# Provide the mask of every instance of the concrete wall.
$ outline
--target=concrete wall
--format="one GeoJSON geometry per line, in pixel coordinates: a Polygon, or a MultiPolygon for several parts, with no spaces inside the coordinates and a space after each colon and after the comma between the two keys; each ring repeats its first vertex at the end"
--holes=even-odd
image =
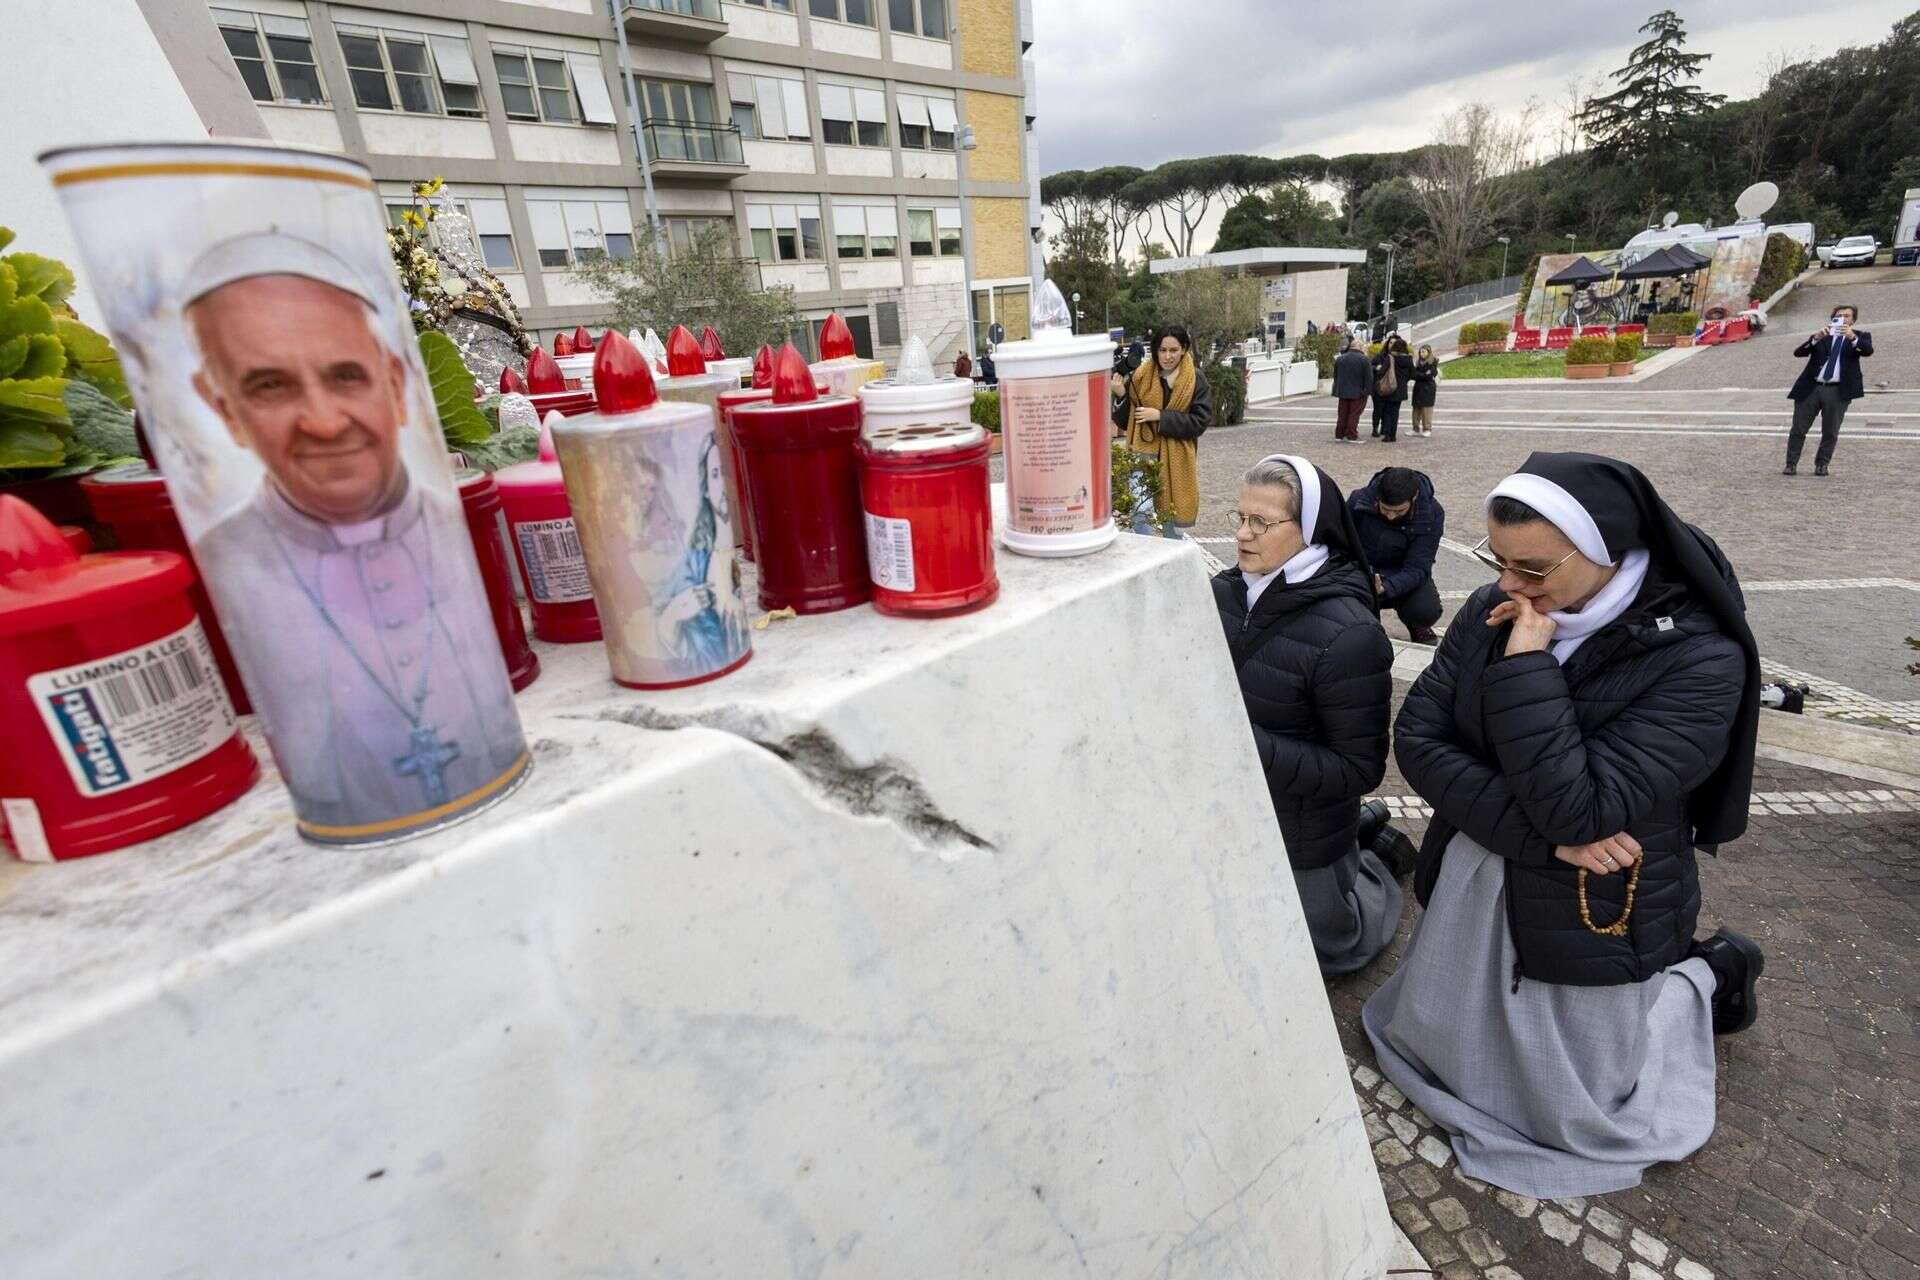
{"type": "Polygon", "coordinates": [[[974,255],[973,272],[976,279],[994,279],[1028,275],[1027,203],[1021,199],[972,197],[971,204],[974,255]]]}

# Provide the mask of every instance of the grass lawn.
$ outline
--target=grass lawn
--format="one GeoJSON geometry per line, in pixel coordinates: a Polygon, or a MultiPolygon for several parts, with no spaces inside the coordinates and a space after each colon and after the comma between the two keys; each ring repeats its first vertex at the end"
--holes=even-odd
{"type": "MultiPolygon", "coordinates": [[[[1446,363],[1442,367],[1442,380],[1563,378],[1565,366],[1564,351],[1512,352],[1466,356],[1446,363]]],[[[1645,360],[1660,352],[1643,349],[1638,360],[1645,360]]]]}

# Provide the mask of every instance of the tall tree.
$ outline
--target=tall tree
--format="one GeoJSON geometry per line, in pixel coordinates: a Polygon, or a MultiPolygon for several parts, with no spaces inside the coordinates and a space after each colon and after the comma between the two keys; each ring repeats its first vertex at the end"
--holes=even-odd
{"type": "Polygon", "coordinates": [[[1087,175],[1083,170],[1064,170],[1047,176],[1041,182],[1041,205],[1052,213],[1067,227],[1076,228],[1090,217],[1093,211],[1093,203],[1088,197],[1085,190],[1087,175]]]}
{"type": "Polygon", "coordinates": [[[1069,300],[1076,293],[1081,295],[1080,308],[1090,325],[1104,325],[1108,306],[1118,286],[1117,274],[1109,263],[1106,227],[1096,214],[1050,238],[1046,275],[1069,300]]]}
{"type": "Polygon", "coordinates": [[[1684,23],[1673,10],[1661,10],[1638,29],[1651,37],[1631,52],[1625,65],[1611,74],[1620,87],[1612,93],[1590,99],[1580,117],[1581,128],[1610,154],[1638,157],[1650,156],[1671,142],[1680,126],[1725,103],[1725,96],[1706,92],[1694,83],[1701,68],[1711,55],[1687,53],[1684,23]]]}
{"type": "Polygon", "coordinates": [[[1446,288],[1460,285],[1469,258],[1493,233],[1495,225],[1526,201],[1526,186],[1509,178],[1523,167],[1531,145],[1532,121],[1524,115],[1516,122],[1505,121],[1484,103],[1471,103],[1445,116],[1436,130],[1434,144],[1424,149],[1411,175],[1416,203],[1426,218],[1433,255],[1446,288]]]}
{"type": "Polygon", "coordinates": [[[1215,156],[1171,161],[1160,166],[1150,175],[1158,191],[1158,213],[1161,227],[1180,257],[1193,254],[1196,233],[1213,203],[1228,186],[1228,157],[1215,156]]]}
{"type": "Polygon", "coordinates": [[[1138,231],[1150,214],[1130,197],[1129,190],[1145,173],[1135,166],[1105,166],[1087,173],[1082,184],[1084,196],[1095,208],[1108,233],[1113,266],[1117,272],[1124,264],[1126,239],[1138,231]]]}

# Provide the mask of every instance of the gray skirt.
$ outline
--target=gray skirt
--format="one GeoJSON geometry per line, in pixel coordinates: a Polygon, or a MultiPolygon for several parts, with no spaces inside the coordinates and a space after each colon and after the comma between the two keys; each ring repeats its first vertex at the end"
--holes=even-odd
{"type": "Polygon", "coordinates": [[[1323,976],[1338,976],[1360,970],[1386,948],[1397,930],[1402,908],[1402,892],[1391,872],[1372,851],[1357,847],[1329,867],[1293,872],[1300,901],[1323,976]]]}
{"type": "Polygon", "coordinates": [[[1437,886],[1397,971],[1368,1001],[1361,1015],[1385,1076],[1450,1135],[1463,1172],[1499,1187],[1543,1200],[1602,1194],[1636,1186],[1649,1164],[1683,1159],[1704,1145],[1714,1128],[1715,1103],[1711,997],[1717,983],[1704,959],[1690,959],[1638,984],[1581,988],[1528,980],[1510,990],[1516,956],[1505,913],[1505,862],[1462,834],[1450,842],[1437,886]]]}

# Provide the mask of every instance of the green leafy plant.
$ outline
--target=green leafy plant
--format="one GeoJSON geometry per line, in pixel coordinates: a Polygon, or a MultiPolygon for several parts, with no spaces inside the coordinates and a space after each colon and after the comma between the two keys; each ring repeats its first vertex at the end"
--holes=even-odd
{"type": "Polygon", "coordinates": [[[1123,447],[1115,447],[1112,452],[1111,473],[1112,506],[1117,527],[1128,531],[1141,517],[1157,534],[1163,530],[1169,513],[1162,512],[1152,498],[1160,489],[1162,467],[1158,458],[1135,453],[1123,447]]]}
{"type": "Polygon", "coordinates": [[[467,458],[470,463],[488,471],[535,457],[538,450],[538,426],[524,425],[503,431],[499,428],[501,396],[496,393],[477,403],[474,398],[477,383],[464,363],[453,340],[439,331],[420,332],[418,341],[448,449],[467,458]]]}
{"type": "Polygon", "coordinates": [[[998,392],[981,390],[974,393],[970,414],[972,422],[985,428],[990,432],[997,434],[1001,431],[1001,406],[998,392]]]}
{"type": "Polygon", "coordinates": [[[1643,347],[1643,339],[1639,333],[1624,333],[1614,337],[1612,341],[1612,354],[1611,358],[1613,363],[1630,363],[1638,360],[1643,347]]]}
{"type": "Polygon", "coordinates": [[[1216,425],[1238,425],[1244,421],[1247,397],[1246,376],[1243,370],[1221,361],[1203,365],[1202,372],[1208,381],[1213,403],[1214,421],[1216,425]]]}
{"type": "Polygon", "coordinates": [[[1329,378],[1333,377],[1333,364],[1339,353],[1341,334],[1323,331],[1308,335],[1304,335],[1295,341],[1293,348],[1296,361],[1313,361],[1317,366],[1319,378],[1329,378]]]}
{"type": "Polygon", "coordinates": [[[1668,335],[1691,334],[1699,325],[1699,315],[1696,311],[1684,313],[1661,313],[1649,317],[1647,324],[1647,333],[1668,335]]]}
{"type": "MultiPolygon", "coordinates": [[[[77,284],[71,270],[57,260],[19,250],[0,258],[0,484],[83,474],[134,455],[130,397],[119,362],[107,338],[80,322],[67,302],[77,284]],[[75,404],[81,407],[82,421],[74,420],[75,404]]],[[[12,230],[0,226],[0,250],[15,239],[12,230]]]]}
{"type": "Polygon", "coordinates": [[[779,345],[806,322],[796,306],[794,289],[783,287],[763,288],[757,264],[742,258],[724,223],[697,237],[688,248],[675,251],[641,231],[631,255],[621,259],[604,258],[578,266],[574,276],[608,299],[611,324],[620,330],[653,328],[663,336],[677,323],[696,331],[711,323],[733,353],[750,352],[765,344],[779,345]]]}
{"type": "Polygon", "coordinates": [[[1468,322],[1460,326],[1458,341],[1461,347],[1486,343],[1504,343],[1510,331],[1510,327],[1507,323],[1499,321],[1468,322]]]}
{"type": "Polygon", "coordinates": [[[1611,363],[1615,340],[1605,335],[1589,335],[1574,338],[1569,342],[1565,355],[1565,363],[1570,366],[1601,365],[1611,363]]]}

